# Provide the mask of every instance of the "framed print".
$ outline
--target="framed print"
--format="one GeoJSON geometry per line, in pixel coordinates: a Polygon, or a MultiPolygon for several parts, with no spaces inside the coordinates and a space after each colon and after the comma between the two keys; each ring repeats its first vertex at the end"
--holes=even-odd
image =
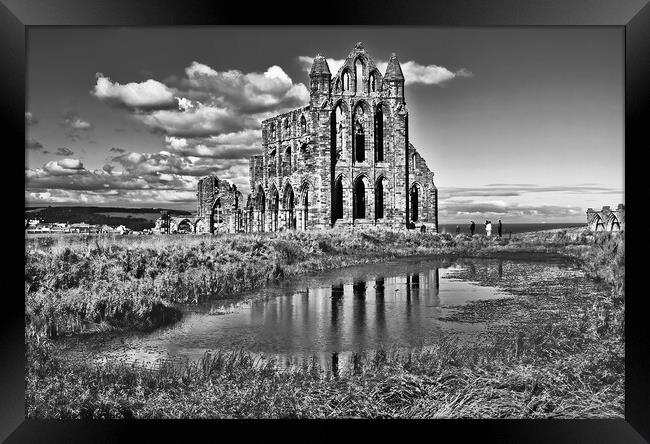
{"type": "MultiPolygon", "coordinates": [[[[632,202],[632,249],[626,247],[628,199],[643,187],[630,182],[647,142],[650,7],[643,1],[457,2],[251,5],[207,2],[4,1],[0,9],[4,125],[13,136],[25,129],[24,200],[10,187],[24,213],[24,302],[9,291],[3,334],[1,437],[9,442],[115,440],[141,435],[165,439],[180,428],[214,437],[216,432],[264,436],[296,426],[308,432],[353,426],[380,432],[443,430],[460,440],[506,442],[647,442],[650,436],[647,381],[648,347],[643,292],[630,291],[629,278],[640,280],[630,256],[640,244],[639,207],[632,202]],[[265,419],[262,428],[240,424],[265,419]]],[[[7,179],[22,174],[8,142],[7,179]]],[[[9,281],[17,280],[17,261],[5,258],[9,281]]]]}

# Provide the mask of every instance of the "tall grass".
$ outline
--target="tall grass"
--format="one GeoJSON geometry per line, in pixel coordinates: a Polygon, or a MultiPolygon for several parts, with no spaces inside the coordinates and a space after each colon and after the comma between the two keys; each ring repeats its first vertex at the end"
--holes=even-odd
{"type": "Polygon", "coordinates": [[[26,416],[32,418],[174,418],[282,417],[531,418],[624,417],[624,233],[595,235],[579,230],[558,230],[521,235],[508,239],[370,230],[352,233],[338,231],[216,237],[86,238],[58,238],[26,244],[26,319],[27,365],[26,416]],[[488,256],[525,252],[548,252],[573,257],[587,273],[611,287],[610,296],[587,303],[581,316],[564,316],[555,323],[526,324],[525,331],[505,328],[467,344],[446,336],[427,350],[382,349],[354,356],[339,372],[320,367],[315,358],[289,371],[279,371],[272,361],[262,365],[249,353],[214,351],[195,363],[164,362],[159,368],[69,361],[57,355],[48,336],[75,331],[89,321],[108,326],[151,327],[158,323],[173,321],[173,313],[160,308],[175,302],[190,302],[230,296],[284,276],[398,256],[425,255],[488,256]]]}
{"type": "Polygon", "coordinates": [[[27,377],[27,417],[35,418],[303,418],[361,417],[366,418],[548,418],[623,417],[623,380],[611,377],[613,368],[610,361],[592,349],[576,355],[565,355],[549,359],[539,356],[533,348],[518,352],[507,340],[490,338],[477,345],[461,344],[445,336],[432,348],[414,350],[382,349],[354,356],[349,365],[338,373],[319,367],[317,359],[305,360],[304,366],[288,371],[277,371],[272,361],[260,366],[252,356],[242,351],[206,353],[201,360],[189,364],[165,363],[157,369],[138,366],[78,364],[50,357],[47,346],[30,346],[30,367],[27,377]]]}
{"type": "MultiPolygon", "coordinates": [[[[99,236],[65,236],[31,239],[26,242],[25,273],[26,322],[30,331],[54,336],[81,331],[90,326],[151,328],[178,319],[178,313],[172,306],[176,303],[192,303],[233,297],[242,292],[262,287],[272,281],[299,274],[398,257],[419,255],[482,256],[511,252],[565,252],[567,246],[588,246],[581,258],[590,261],[601,260],[592,254],[593,236],[581,233],[572,237],[566,235],[566,230],[553,233],[534,233],[534,237],[518,236],[511,239],[494,237],[457,235],[369,229],[362,231],[331,230],[310,232],[293,232],[215,236],[143,236],[139,237],[99,236]]],[[[601,267],[594,262],[594,272],[598,273],[601,267]]],[[[613,281],[618,282],[619,276],[612,276],[613,281]]]]}

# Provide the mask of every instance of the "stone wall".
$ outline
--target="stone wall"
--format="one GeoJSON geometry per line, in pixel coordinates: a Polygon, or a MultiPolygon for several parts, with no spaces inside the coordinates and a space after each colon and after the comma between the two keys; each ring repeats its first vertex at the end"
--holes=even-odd
{"type": "Polygon", "coordinates": [[[597,231],[619,231],[625,229],[625,206],[621,202],[615,210],[611,210],[609,206],[603,206],[602,210],[598,211],[588,208],[587,213],[587,223],[590,230],[597,231]]]}
{"type": "Polygon", "coordinates": [[[262,161],[257,156],[251,159],[251,182],[255,227],[265,230],[323,228],[334,226],[383,225],[399,228],[407,226],[416,215],[415,225],[426,224],[429,228],[437,229],[437,191],[433,182],[433,174],[408,140],[408,111],[404,97],[404,79],[396,55],[391,56],[385,76],[380,73],[374,61],[360,43],[354,47],[337,73],[332,77],[324,57],[317,55],[310,73],[310,105],[266,120],[262,123],[262,161]],[[416,212],[410,211],[411,181],[419,192],[416,212]],[[414,151],[417,160],[413,168],[408,169],[414,151]]]}
{"type": "Polygon", "coordinates": [[[251,193],[245,197],[231,184],[212,175],[199,180],[197,192],[197,218],[194,222],[194,232],[275,231],[290,229],[321,229],[337,226],[383,226],[400,228],[425,226],[437,232],[437,192],[431,171],[413,145],[409,143],[408,127],[409,115],[404,94],[405,80],[396,54],[390,57],[386,71],[382,74],[361,43],[357,43],[338,71],[332,75],[324,57],[319,55],[315,58],[309,75],[310,101],[307,106],[272,117],[262,122],[262,155],[251,156],[249,168],[251,193]]]}

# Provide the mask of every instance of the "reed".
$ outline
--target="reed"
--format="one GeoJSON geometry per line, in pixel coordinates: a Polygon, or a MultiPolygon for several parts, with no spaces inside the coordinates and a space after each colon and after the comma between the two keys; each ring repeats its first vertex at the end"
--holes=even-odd
{"type": "Polygon", "coordinates": [[[91,328],[133,328],[150,329],[178,319],[179,314],[173,305],[177,303],[197,303],[209,300],[232,298],[243,292],[263,287],[270,282],[295,275],[406,256],[472,257],[527,252],[553,252],[572,256],[583,262],[589,273],[620,286],[622,264],[607,265],[611,254],[620,259],[624,249],[616,250],[624,240],[624,233],[596,237],[580,229],[534,233],[506,238],[397,231],[378,229],[347,231],[334,229],[325,231],[242,234],[215,236],[73,236],[27,239],[25,253],[25,284],[26,322],[28,330],[54,336],[79,332],[91,328]]]}

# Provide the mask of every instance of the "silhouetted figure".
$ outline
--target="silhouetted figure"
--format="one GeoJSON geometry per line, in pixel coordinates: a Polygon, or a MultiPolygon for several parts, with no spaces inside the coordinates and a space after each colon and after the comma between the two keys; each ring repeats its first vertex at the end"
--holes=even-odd
{"type": "Polygon", "coordinates": [[[471,236],[473,236],[475,231],[475,225],[474,221],[471,221],[470,230],[471,236]]]}
{"type": "Polygon", "coordinates": [[[499,218],[498,225],[498,236],[501,237],[502,237],[502,223],[500,219],[499,218]]]}
{"type": "Polygon", "coordinates": [[[460,232],[460,228],[458,224],[456,227],[456,233],[459,234],[460,232]]]}
{"type": "Polygon", "coordinates": [[[420,229],[420,230],[422,233],[426,232],[426,228],[424,224],[423,224],[420,229]]]}

